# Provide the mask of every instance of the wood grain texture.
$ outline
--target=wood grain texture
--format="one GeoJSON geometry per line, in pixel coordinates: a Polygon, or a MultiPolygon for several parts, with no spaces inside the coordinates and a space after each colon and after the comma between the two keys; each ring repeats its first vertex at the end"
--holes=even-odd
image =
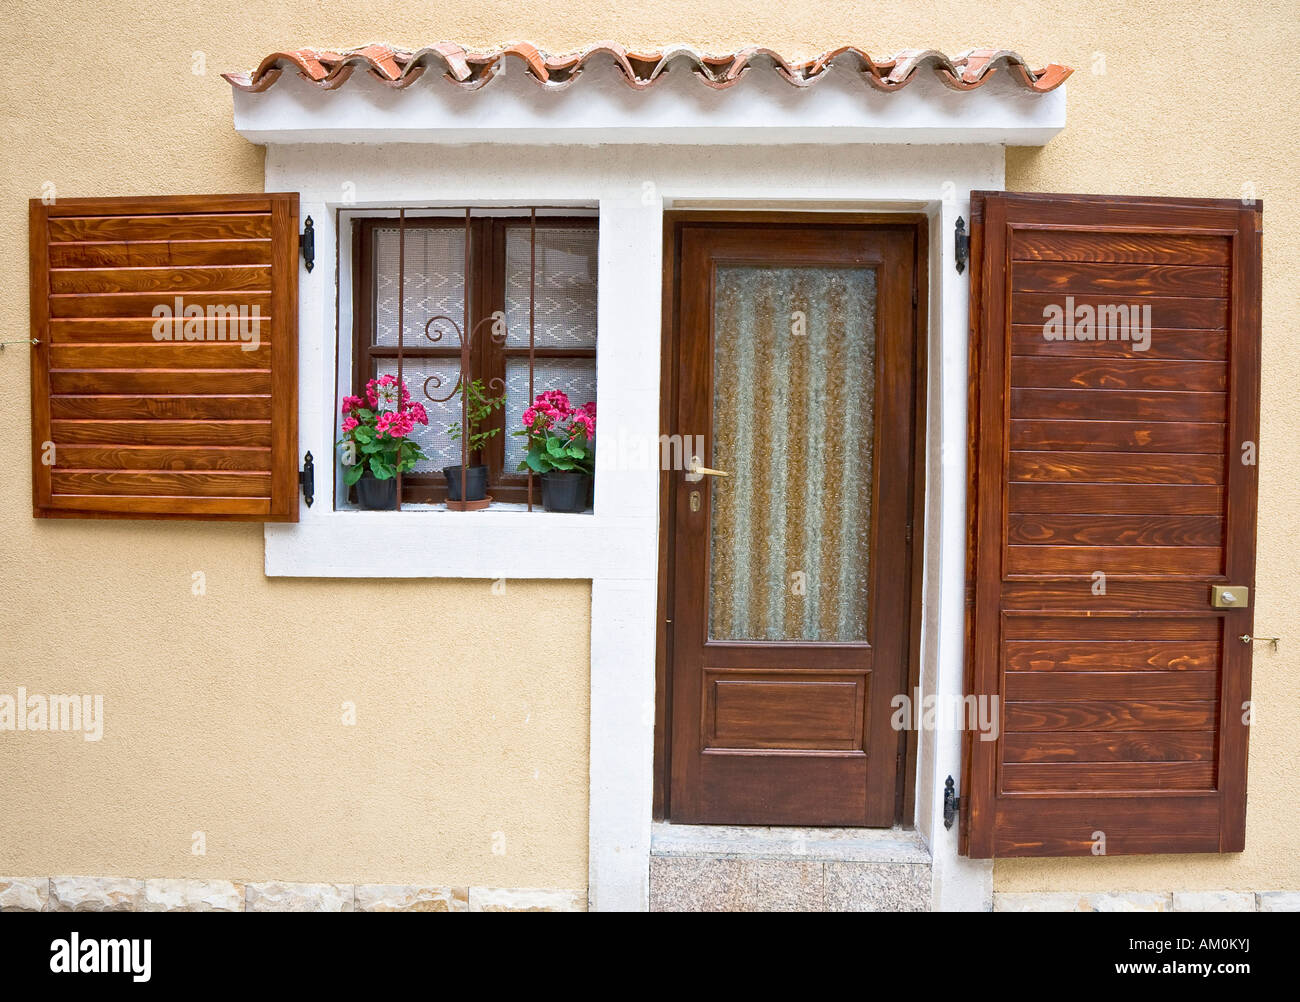
{"type": "Polygon", "coordinates": [[[33,354],[33,444],[53,443],[53,465],[34,460],[34,512],[37,516],[297,520],[297,194],[63,199],[51,206],[31,202],[32,317],[43,344],[33,354]]]}
{"type": "Polygon", "coordinates": [[[1239,706],[1249,697],[1249,652],[1235,638],[1251,629],[1250,609],[1215,610],[1210,605],[1211,583],[1254,584],[1255,469],[1234,462],[1241,444],[1258,434],[1260,209],[1228,201],[977,193],[972,202],[972,373],[968,692],[1001,698],[1002,729],[996,741],[966,740],[963,850],[979,857],[1090,853],[1104,831],[1107,853],[1239,851],[1244,842],[1245,741],[1239,706]],[[1047,339],[1045,311],[1065,309],[1068,296],[1076,307],[1150,306],[1150,341],[1047,339]]]}
{"type": "Polygon", "coordinates": [[[1089,389],[1172,390],[1222,392],[1226,387],[1226,363],[1214,361],[1181,361],[1140,357],[1113,359],[1026,356],[1012,358],[1011,381],[1013,386],[1044,388],[1089,389]]]}
{"type": "MultiPolygon", "coordinates": [[[[906,689],[912,607],[909,591],[911,548],[905,532],[914,507],[913,484],[918,404],[916,389],[917,315],[913,307],[913,283],[918,281],[918,236],[925,222],[914,217],[903,223],[840,224],[819,219],[785,225],[749,224],[733,216],[718,224],[687,215],[670,230],[673,287],[667,302],[673,321],[665,358],[674,397],[666,412],[668,434],[685,427],[709,427],[715,382],[713,343],[713,264],[742,262],[756,268],[871,266],[878,272],[874,304],[876,373],[857,373],[853,378],[874,380],[874,423],[879,432],[873,462],[879,472],[870,505],[877,531],[870,537],[869,592],[872,598],[869,642],[745,641],[723,642],[708,639],[710,495],[692,512],[687,498],[696,487],[675,471],[666,471],[668,555],[666,669],[666,815],[676,823],[702,823],[890,826],[901,820],[903,735],[890,726],[891,696],[906,689]]],[[[850,541],[839,533],[829,535],[829,545],[844,547],[850,541]]]]}
{"type": "Polygon", "coordinates": [[[1084,451],[1142,453],[1179,453],[1222,454],[1225,450],[1226,424],[1206,423],[1149,421],[1039,420],[1013,419],[1010,423],[1008,445],[1012,450],[1080,452],[1084,451]]]}
{"type": "Polygon", "coordinates": [[[1215,730],[1208,729],[1203,731],[1111,731],[1055,733],[1045,732],[1014,732],[1004,736],[1003,757],[1005,763],[1068,762],[1094,763],[1099,762],[1197,761],[1213,762],[1217,748],[1215,730]]]}

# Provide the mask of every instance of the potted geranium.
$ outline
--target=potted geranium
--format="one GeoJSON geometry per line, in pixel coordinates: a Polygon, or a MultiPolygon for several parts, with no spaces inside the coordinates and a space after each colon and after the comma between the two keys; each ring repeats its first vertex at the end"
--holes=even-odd
{"type": "MultiPolygon", "coordinates": [[[[502,429],[495,427],[484,431],[483,426],[494,411],[504,405],[505,397],[488,397],[482,380],[474,380],[459,391],[467,396],[464,405],[469,434],[467,441],[467,455],[479,455],[486,444],[502,429]]],[[[466,466],[464,490],[461,483],[462,466],[458,463],[442,468],[447,484],[449,501],[480,501],[487,497],[488,467],[480,463],[466,466]]],[[[448,436],[459,443],[462,439],[461,421],[455,421],[448,428],[448,436]]]]}
{"type": "Polygon", "coordinates": [[[591,491],[595,459],[594,437],[597,405],[591,401],[578,408],[572,407],[566,394],[559,390],[549,390],[540,394],[522,416],[522,428],[511,434],[527,438],[528,451],[525,460],[517,466],[520,471],[532,470],[541,477],[543,507],[551,512],[580,512],[585,510],[591,491]]]}
{"type": "Polygon", "coordinates": [[[407,387],[393,376],[387,374],[367,382],[364,396],[345,396],[342,405],[342,437],[337,445],[342,446],[346,485],[357,487],[357,497],[362,507],[371,510],[392,510],[397,506],[396,474],[411,472],[418,461],[428,458],[411,436],[416,425],[428,425],[428,415],[422,404],[411,401],[407,387]]]}

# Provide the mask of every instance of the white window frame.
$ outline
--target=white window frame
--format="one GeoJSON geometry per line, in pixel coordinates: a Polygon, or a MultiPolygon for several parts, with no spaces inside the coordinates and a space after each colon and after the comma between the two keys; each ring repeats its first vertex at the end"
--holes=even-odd
{"type": "MultiPolygon", "coordinates": [[[[524,147],[509,145],[539,135],[500,119],[509,109],[487,106],[488,122],[418,136],[423,142],[385,146],[372,140],[414,137],[383,117],[396,96],[378,95],[362,136],[352,118],[366,88],[323,96],[286,80],[263,95],[236,95],[236,126],[254,141],[267,142],[266,191],[300,191],[300,214],[315,221],[317,268],[300,276],[300,443],[322,462],[335,452],[336,229],[339,209],[451,206],[594,205],[599,209],[598,318],[599,456],[617,453],[620,439],[656,441],[659,434],[663,216],[667,209],[924,212],[930,220],[930,310],[921,666],[921,694],[952,698],[963,691],[968,273],[957,273],[953,234],[957,216],[969,217],[969,193],[1004,188],[1004,142],[1040,143],[1064,125],[1064,88],[1042,97],[1006,97],[986,85],[958,106],[945,94],[919,106],[938,145],[901,145],[898,122],[817,123],[800,131],[802,111],[783,106],[729,128],[720,141],[747,145],[709,148],[707,131],[666,145],[635,145],[658,136],[627,110],[621,122],[602,104],[600,128],[584,134],[592,146],[524,147]],[[467,135],[483,142],[445,146],[434,141],[467,135]]],[[[265,570],[271,576],[582,579],[591,581],[589,900],[593,910],[643,910],[647,907],[652,797],[657,577],[658,468],[623,469],[597,463],[594,515],[544,515],[495,510],[471,513],[338,511],[327,501],[302,509],[300,523],[265,526],[265,570]]],[[[960,774],[960,731],[922,731],[919,742],[915,823],[931,848],[935,909],[989,909],[992,863],[957,856],[957,832],[942,828],[942,780],[960,774]]],[[[862,104],[875,115],[896,113],[874,94],[862,104]]],[[[537,94],[523,99],[519,115],[536,115],[537,94]]],[[[408,111],[429,97],[407,94],[408,111]]],[[[922,99],[920,83],[905,92],[922,99]]]]}

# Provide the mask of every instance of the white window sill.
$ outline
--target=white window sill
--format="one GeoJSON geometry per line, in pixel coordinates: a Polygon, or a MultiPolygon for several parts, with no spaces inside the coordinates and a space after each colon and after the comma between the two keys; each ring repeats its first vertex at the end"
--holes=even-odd
{"type": "Polygon", "coordinates": [[[463,512],[448,510],[442,502],[434,503],[403,503],[400,512],[372,511],[353,505],[339,506],[336,511],[367,515],[383,515],[413,513],[427,514],[440,514],[450,516],[483,516],[490,519],[494,519],[502,515],[524,514],[530,518],[541,515],[551,518],[559,518],[594,516],[594,510],[589,507],[584,512],[574,513],[560,513],[547,511],[541,505],[540,501],[535,501],[531,513],[525,502],[500,502],[494,500],[489,507],[480,510],[463,512]]]}

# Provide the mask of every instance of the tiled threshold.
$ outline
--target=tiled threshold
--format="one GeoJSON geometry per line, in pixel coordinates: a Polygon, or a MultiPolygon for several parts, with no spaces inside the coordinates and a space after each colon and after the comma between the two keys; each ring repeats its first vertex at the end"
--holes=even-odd
{"type": "Polygon", "coordinates": [[[650,911],[929,911],[931,898],[931,858],[920,834],[900,829],[810,828],[675,825],[662,823],[652,827],[650,871],[650,911]]]}

